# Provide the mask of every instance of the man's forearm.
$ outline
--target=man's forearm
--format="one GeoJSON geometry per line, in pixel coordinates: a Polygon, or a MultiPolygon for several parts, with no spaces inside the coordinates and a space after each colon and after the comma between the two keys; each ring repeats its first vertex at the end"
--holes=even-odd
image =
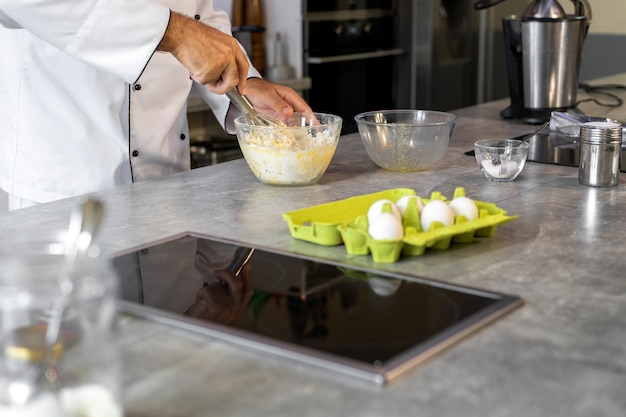
{"type": "Polygon", "coordinates": [[[181,42],[184,36],[185,24],[184,20],[189,18],[187,18],[173,11],[170,14],[169,22],[167,28],[163,37],[157,48],[157,51],[174,53],[176,48],[181,42]]]}

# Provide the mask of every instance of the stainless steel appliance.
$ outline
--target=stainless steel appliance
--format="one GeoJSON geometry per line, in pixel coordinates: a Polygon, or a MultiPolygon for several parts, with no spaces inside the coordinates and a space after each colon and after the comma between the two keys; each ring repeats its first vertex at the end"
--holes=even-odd
{"type": "MultiPolygon", "coordinates": [[[[505,118],[515,118],[530,123],[541,123],[549,119],[552,111],[565,111],[576,108],[580,65],[583,44],[591,19],[591,10],[587,0],[573,0],[575,8],[574,14],[567,14],[556,0],[536,0],[531,2],[521,15],[511,15],[503,18],[502,23],[503,27],[505,54],[511,104],[500,113],[505,118]]],[[[483,0],[475,4],[475,8],[480,9],[493,6],[501,1],[491,1],[483,0]]]]}
{"type": "Polygon", "coordinates": [[[412,109],[430,109],[448,111],[476,104],[478,97],[478,82],[480,62],[479,51],[479,37],[480,27],[479,16],[472,8],[472,0],[414,0],[410,2],[402,2],[402,14],[406,29],[401,32],[400,46],[411,53],[407,56],[403,56],[401,64],[404,71],[408,73],[409,85],[400,91],[400,99],[407,95],[412,109]]]}
{"type": "Polygon", "coordinates": [[[335,1],[303,0],[304,17],[303,22],[303,74],[312,79],[312,85],[306,97],[312,107],[318,111],[336,114],[344,118],[342,133],[357,131],[353,116],[364,111],[396,107],[396,91],[399,87],[398,66],[398,56],[404,52],[398,45],[398,13],[397,0],[339,0],[335,1]]]}
{"type": "Polygon", "coordinates": [[[338,114],[344,118],[343,134],[357,130],[352,117],[361,112],[386,109],[430,109],[447,111],[475,104],[477,99],[478,41],[478,16],[471,7],[473,0],[303,0],[303,27],[304,39],[303,73],[313,80],[307,99],[316,110],[338,114]]]}
{"type": "MultiPolygon", "coordinates": [[[[184,233],[166,240],[134,249],[114,259],[114,264],[122,279],[121,304],[124,311],[194,331],[284,358],[298,361],[328,370],[382,384],[393,380],[457,341],[502,316],[523,303],[518,297],[454,285],[411,276],[371,270],[301,255],[274,252],[256,247],[251,257],[253,295],[244,311],[234,302],[232,306],[243,312],[235,321],[220,320],[224,314],[207,314],[214,306],[202,302],[207,296],[205,286],[216,284],[211,271],[228,266],[240,246],[234,242],[228,242],[194,234],[184,233]]],[[[220,305],[225,311],[230,306],[229,300],[220,297],[220,305]]],[[[218,293],[225,294],[224,288],[219,284],[218,293]]]]}

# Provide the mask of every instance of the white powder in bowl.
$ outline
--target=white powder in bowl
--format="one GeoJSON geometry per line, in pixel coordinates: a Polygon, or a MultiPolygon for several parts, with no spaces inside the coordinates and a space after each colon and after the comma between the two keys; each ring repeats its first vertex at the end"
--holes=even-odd
{"type": "Polygon", "coordinates": [[[494,165],[491,160],[482,160],[481,164],[484,170],[492,177],[498,179],[507,179],[512,177],[517,174],[519,165],[516,161],[508,161],[503,170],[501,164],[494,165]]]}

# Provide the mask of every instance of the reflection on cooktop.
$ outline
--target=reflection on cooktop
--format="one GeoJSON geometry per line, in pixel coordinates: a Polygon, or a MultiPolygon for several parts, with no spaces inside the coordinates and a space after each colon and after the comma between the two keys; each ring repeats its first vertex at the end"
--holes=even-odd
{"type": "Polygon", "coordinates": [[[381,383],[389,381],[471,332],[503,315],[522,303],[518,297],[471,289],[414,277],[356,268],[291,254],[274,253],[256,248],[250,258],[251,270],[250,277],[245,271],[237,278],[220,276],[219,270],[229,265],[238,245],[196,235],[185,234],[166,241],[139,248],[114,259],[114,264],[121,275],[123,308],[128,312],[191,329],[246,346],[381,383]]]}

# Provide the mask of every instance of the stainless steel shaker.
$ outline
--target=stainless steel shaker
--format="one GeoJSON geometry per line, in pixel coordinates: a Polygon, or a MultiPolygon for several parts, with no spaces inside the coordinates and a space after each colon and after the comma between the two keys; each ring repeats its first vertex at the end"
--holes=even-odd
{"type": "Polygon", "coordinates": [[[589,122],[582,125],[580,131],[580,149],[579,172],[579,180],[580,184],[597,187],[601,187],[614,186],[618,185],[620,174],[621,151],[622,135],[622,128],[620,124],[608,122],[589,122]]]}

